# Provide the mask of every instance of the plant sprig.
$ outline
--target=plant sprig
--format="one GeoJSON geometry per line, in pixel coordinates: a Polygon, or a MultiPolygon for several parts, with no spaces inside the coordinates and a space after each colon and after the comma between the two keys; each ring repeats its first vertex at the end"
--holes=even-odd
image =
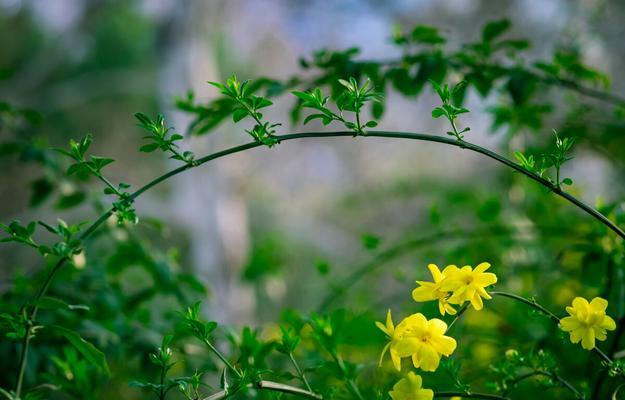
{"type": "Polygon", "coordinates": [[[117,217],[117,221],[119,225],[129,222],[135,224],[139,221],[132,204],[132,199],[130,193],[126,190],[130,188],[128,183],[121,182],[116,186],[103,175],[102,169],[113,162],[113,159],[91,155],[86,159],[86,154],[92,142],[92,138],[91,134],[86,134],[79,142],[70,138],[69,147],[69,151],[64,149],[58,148],[53,149],[75,161],[66,171],[66,175],[94,176],[106,185],[104,193],[108,195],[114,195],[118,197],[118,201],[113,202],[114,211],[117,217]]]}
{"type": "Polygon", "coordinates": [[[163,151],[172,153],[171,159],[179,160],[187,164],[193,164],[195,156],[192,151],[185,151],[181,153],[178,149],[176,142],[185,139],[182,135],[176,133],[168,134],[173,129],[165,125],[164,115],[158,114],[155,120],[142,113],[135,113],[134,116],[139,122],[139,126],[148,131],[151,135],[143,137],[151,142],[140,147],[140,151],[149,153],[159,149],[163,151]]]}
{"type": "Polygon", "coordinates": [[[435,80],[430,80],[431,83],[443,104],[437,107],[432,110],[432,118],[439,118],[443,116],[448,120],[452,127],[452,131],[445,132],[450,136],[454,136],[457,140],[461,141],[465,138],[463,134],[469,131],[469,126],[459,131],[456,125],[456,119],[459,115],[470,112],[469,110],[463,107],[457,106],[453,103],[453,99],[463,90],[467,83],[465,80],[458,83],[450,90],[450,89],[448,84],[439,85],[435,80]]]}
{"type": "Polygon", "coordinates": [[[516,151],[514,154],[515,157],[524,168],[546,179],[557,189],[561,191],[562,185],[572,185],[573,181],[570,177],[561,178],[561,169],[563,165],[574,157],[569,154],[575,142],[575,138],[571,137],[561,137],[556,130],[552,130],[555,136],[555,148],[552,152],[542,154],[539,162],[532,154],[525,155],[520,151],[516,151]],[[545,174],[553,167],[555,177],[553,179],[545,174]]]}
{"type": "Polygon", "coordinates": [[[373,89],[370,85],[370,81],[367,79],[361,88],[355,78],[351,77],[347,80],[341,79],[337,80],[345,89],[337,98],[336,103],[339,113],[336,113],[327,107],[329,96],[324,96],[320,88],[304,92],[298,91],[291,92],[302,101],[302,107],[320,111],[305,117],[304,124],[316,119],[320,119],[324,125],[328,125],[335,120],[343,123],[347,129],[354,131],[354,136],[367,134],[365,128],[374,128],[379,124],[373,119],[362,124],[361,117],[361,112],[364,105],[368,102],[374,101],[375,102],[381,101],[382,96],[373,89]],[[354,122],[347,120],[344,115],[345,111],[352,112],[355,116],[354,122]]]}
{"type": "Polygon", "coordinates": [[[220,89],[222,94],[234,100],[237,104],[232,111],[232,118],[235,123],[240,121],[249,116],[254,120],[255,124],[251,130],[246,130],[247,133],[252,136],[255,141],[262,143],[268,147],[272,147],[279,142],[275,136],[276,130],[275,128],[282,125],[279,123],[271,123],[263,120],[264,116],[258,111],[274,104],[268,98],[255,95],[250,91],[250,80],[240,81],[237,79],[236,75],[232,75],[225,84],[209,81],[208,83],[220,89]]]}

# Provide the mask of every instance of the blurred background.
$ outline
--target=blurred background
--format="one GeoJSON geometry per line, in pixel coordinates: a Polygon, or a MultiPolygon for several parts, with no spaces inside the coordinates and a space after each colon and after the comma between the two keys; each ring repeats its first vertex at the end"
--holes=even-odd
{"type": "MultiPolygon", "coordinates": [[[[84,270],[66,275],[83,283],[86,298],[111,290],[123,297],[141,298],[149,293],[150,303],[125,304],[126,323],[151,346],[158,342],[172,312],[180,308],[175,291],[152,290],[160,279],[180,288],[178,278],[192,286],[180,303],[202,300],[207,315],[223,324],[262,326],[278,318],[285,307],[303,311],[316,310],[329,295],[338,297],[330,304],[371,313],[380,320],[389,306],[415,309],[409,294],[415,280],[427,278],[426,264],[476,264],[487,259],[510,291],[542,293],[561,307],[580,289],[580,281],[569,281],[559,272],[595,263],[603,268],[602,259],[584,259],[572,250],[590,232],[594,222],[569,205],[484,157],[448,146],[395,140],[338,138],[295,141],[233,155],[182,174],[142,196],[135,204],[141,222],[135,230],[114,230],[87,250],[84,270]],[[106,242],[124,242],[128,247],[108,254],[106,242]],[[565,222],[583,233],[563,234],[565,222]],[[379,254],[395,245],[401,247],[397,254],[379,254]],[[369,272],[361,278],[349,275],[364,267],[369,272]],[[146,271],[135,267],[143,262],[151,265],[146,271]],[[340,291],[347,282],[354,287],[340,291]]],[[[284,78],[301,72],[298,60],[320,49],[341,50],[359,46],[361,59],[388,59],[402,55],[390,38],[396,24],[407,30],[417,24],[435,25],[447,38],[450,49],[479,38],[482,26],[492,19],[508,18],[513,22],[509,37],[526,38],[533,44],[526,54],[528,60],[549,59],[558,46],[578,47],[585,62],[611,77],[613,93],[625,93],[623,30],[625,3],[621,1],[354,0],[350,1],[240,0],[183,1],[177,0],[90,1],[84,0],[0,0],[0,99],[19,109],[31,110],[18,138],[32,140],[36,148],[64,147],[69,139],[94,134],[93,153],[117,160],[107,170],[109,180],[129,182],[135,188],[179,164],[156,153],[138,153],[145,134],[135,125],[134,112],[164,113],[167,123],[183,134],[192,118],[175,109],[175,97],[192,90],[199,101],[209,101],[219,93],[205,81],[223,81],[234,72],[243,80],[264,76],[284,78]]],[[[78,195],[77,182],[65,182],[56,197],[32,202],[33,191],[46,191],[42,175],[36,152],[15,158],[6,147],[0,163],[0,220],[93,220],[100,205],[95,201],[98,184],[87,185],[86,197],[78,195]]],[[[571,93],[549,97],[557,105],[538,132],[526,129],[513,136],[494,128],[489,109],[503,96],[496,91],[484,99],[470,91],[465,105],[472,112],[462,116],[462,126],[471,126],[467,139],[512,157],[512,151],[551,140],[551,129],[565,126],[578,96],[571,93]]],[[[625,155],[608,142],[581,143],[565,173],[576,180],[572,192],[591,204],[622,198],[625,155]]],[[[412,98],[389,92],[381,129],[445,134],[445,122],[429,117],[439,100],[430,88],[412,98]]],[[[39,257],[12,245],[0,247],[0,292],[7,293],[31,285],[42,265],[39,257]]],[[[200,155],[249,141],[241,125],[227,121],[209,135],[190,137],[182,146],[200,155]]],[[[283,121],[280,133],[318,129],[288,124],[293,97],[283,95],[269,112],[272,121],[283,121]]],[[[88,327],[101,343],[115,343],[121,334],[114,323],[88,327]]],[[[488,338],[471,348],[484,363],[492,361],[498,350],[488,338]]],[[[503,306],[466,320],[476,326],[497,325],[499,320],[476,320],[507,311],[503,306]]],[[[17,131],[3,130],[4,140],[17,131]]],[[[47,164],[44,176],[56,173],[47,164]]]]}

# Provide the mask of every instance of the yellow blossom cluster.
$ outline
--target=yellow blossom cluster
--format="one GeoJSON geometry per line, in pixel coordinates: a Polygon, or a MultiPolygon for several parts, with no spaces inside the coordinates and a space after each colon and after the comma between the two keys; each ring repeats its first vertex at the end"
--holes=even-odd
{"type": "MultiPolygon", "coordinates": [[[[426,371],[435,371],[438,367],[442,356],[450,356],[456,349],[456,340],[447,335],[448,324],[438,318],[428,319],[421,313],[415,313],[405,318],[395,327],[390,309],[387,314],[386,323],[376,322],[377,326],[387,335],[389,342],[384,348],[380,360],[380,366],[386,352],[389,352],[394,367],[400,372],[402,358],[411,357],[414,367],[426,371]]],[[[453,315],[457,313],[455,306],[461,306],[468,302],[477,310],[483,309],[483,299],[492,299],[486,288],[497,282],[497,275],[486,271],[492,266],[486,261],[474,267],[449,265],[441,271],[435,264],[429,264],[428,268],[433,278],[433,282],[417,281],[418,287],[412,291],[412,298],[417,302],[438,301],[440,313],[453,315]]],[[[590,301],[577,296],[566,309],[569,315],[559,320],[560,329],[570,334],[571,343],[580,343],[585,350],[595,349],[595,342],[606,340],[608,331],[616,330],[616,323],[606,312],[608,301],[597,296],[590,301]]],[[[422,387],[422,378],[414,372],[410,372],[395,384],[389,394],[392,400],[433,400],[434,391],[422,387]]],[[[549,314],[557,320],[556,316],[535,303],[515,295],[498,293],[507,297],[519,300],[549,314]]],[[[517,354],[516,350],[508,350],[505,357],[513,357],[517,354]]]]}
{"type": "MultiPolygon", "coordinates": [[[[389,353],[394,367],[400,372],[402,358],[410,357],[415,368],[425,371],[435,371],[438,367],[442,356],[448,357],[455,351],[457,344],[455,339],[446,335],[448,324],[437,318],[428,319],[421,313],[412,314],[395,325],[392,319],[391,310],[388,310],[386,323],[376,322],[377,327],[384,332],[389,340],[382,352],[379,363],[381,366],[385,353],[389,353]]],[[[438,300],[441,314],[457,314],[453,305],[460,305],[469,301],[477,311],[483,308],[483,298],[490,299],[490,295],[485,291],[487,287],[497,282],[496,274],[484,272],[490,267],[490,263],[481,263],[474,269],[468,265],[460,268],[450,264],[441,272],[435,264],[428,265],[434,281],[432,282],[416,281],[420,286],[413,291],[412,296],[417,302],[438,300]]],[[[389,393],[392,400],[432,400],[434,395],[433,390],[422,388],[422,377],[410,371],[406,376],[396,383],[389,393]]]]}
{"type": "Polygon", "coordinates": [[[559,325],[562,330],[570,333],[570,339],[572,343],[578,343],[581,341],[582,347],[587,350],[592,350],[595,346],[595,340],[604,341],[607,336],[606,331],[616,329],[616,325],[614,320],[605,313],[608,305],[608,301],[600,297],[596,297],[589,302],[585,299],[581,297],[577,297],[572,301],[572,306],[566,307],[569,316],[562,318],[559,325]]]}
{"type": "Polygon", "coordinates": [[[447,356],[451,355],[456,347],[456,340],[445,335],[447,324],[439,319],[428,319],[421,313],[413,314],[403,319],[398,325],[394,326],[390,309],[387,314],[386,325],[376,321],[377,326],[387,335],[390,341],[384,348],[380,360],[380,365],[387,350],[390,354],[391,359],[396,369],[401,371],[401,358],[411,357],[414,367],[427,371],[433,371],[437,369],[442,355],[447,356]]]}
{"type": "Polygon", "coordinates": [[[441,272],[436,264],[429,264],[428,266],[433,278],[433,282],[421,281],[417,281],[418,287],[412,291],[412,296],[415,301],[420,302],[438,300],[441,315],[449,314],[453,315],[457,312],[453,305],[462,305],[468,300],[477,311],[483,308],[483,299],[492,299],[486,290],[487,287],[496,283],[497,279],[496,275],[485,271],[489,269],[491,265],[486,262],[482,262],[474,268],[468,265],[460,268],[454,265],[448,265],[441,272]]]}

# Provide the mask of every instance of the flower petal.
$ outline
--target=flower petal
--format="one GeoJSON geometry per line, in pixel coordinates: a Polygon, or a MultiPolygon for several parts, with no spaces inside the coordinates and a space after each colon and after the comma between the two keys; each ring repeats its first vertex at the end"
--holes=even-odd
{"type": "Polygon", "coordinates": [[[477,266],[475,267],[474,272],[482,273],[483,272],[490,268],[491,264],[487,262],[482,262],[477,266]]]}

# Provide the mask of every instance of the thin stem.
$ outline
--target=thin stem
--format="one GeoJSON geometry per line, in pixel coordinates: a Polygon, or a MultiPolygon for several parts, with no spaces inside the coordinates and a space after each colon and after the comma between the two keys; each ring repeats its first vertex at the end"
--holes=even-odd
{"type": "MultiPolygon", "coordinates": [[[[343,360],[341,356],[335,350],[327,349],[337,365],[340,371],[342,372],[343,376],[347,376],[347,369],[343,360]]],[[[346,381],[349,390],[354,396],[360,400],[364,400],[364,399],[357,385],[351,378],[347,377],[346,381]]]]}
{"type": "Polygon", "coordinates": [[[531,300],[515,294],[511,293],[496,291],[492,291],[488,293],[494,296],[498,296],[510,298],[523,303],[532,307],[539,311],[550,318],[553,322],[560,323],[560,318],[550,311],[541,305],[536,302],[535,300],[531,300]]]}
{"type": "Polygon", "coordinates": [[[308,390],[308,391],[312,392],[313,391],[305,375],[299,366],[292,353],[290,351],[289,356],[290,360],[296,371],[308,390]]]}
{"type": "MultiPolygon", "coordinates": [[[[61,258],[55,265],[38,291],[32,303],[32,308],[26,319],[26,326],[25,335],[23,339],[22,346],[18,368],[18,372],[16,384],[16,398],[20,399],[21,392],[23,387],[23,383],[27,362],[28,352],[32,335],[32,330],[34,326],[39,307],[39,302],[47,291],[56,273],[63,265],[67,260],[67,258],[61,258]]],[[[23,312],[27,312],[25,308],[23,312]]]]}
{"type": "Polygon", "coordinates": [[[208,340],[204,340],[204,342],[211,351],[220,358],[220,359],[228,369],[235,373],[235,374],[239,379],[243,377],[243,376],[240,371],[235,368],[218,349],[215,348],[208,340]]]}
{"type": "Polygon", "coordinates": [[[459,319],[467,310],[470,304],[470,302],[466,302],[458,311],[454,318],[450,323],[447,328],[447,332],[446,330],[447,333],[459,319]]]}
{"type": "Polygon", "coordinates": [[[455,119],[454,118],[450,118],[449,121],[451,124],[453,131],[454,135],[458,141],[464,140],[463,139],[460,134],[455,123],[455,119]]]}
{"type": "MultiPolygon", "coordinates": [[[[263,390],[279,392],[311,399],[322,400],[323,398],[321,395],[295,387],[284,384],[271,381],[262,380],[256,383],[250,383],[245,387],[251,388],[255,388],[259,390],[263,390]]],[[[218,392],[201,400],[219,400],[226,399],[229,395],[228,390],[223,390],[218,392]]]]}
{"type": "Polygon", "coordinates": [[[362,134],[363,132],[363,131],[360,120],[360,111],[357,107],[355,114],[356,118],[357,134],[362,134]]]}
{"type": "Polygon", "coordinates": [[[493,394],[480,393],[464,392],[434,392],[434,398],[445,398],[460,397],[464,399],[473,399],[494,400],[509,400],[511,398],[493,394]]]}
{"type": "Polygon", "coordinates": [[[166,371],[165,372],[165,367],[163,364],[161,367],[160,380],[159,395],[159,399],[161,400],[165,400],[165,396],[164,383],[166,371]]]}
{"type": "Polygon", "coordinates": [[[580,392],[571,384],[559,375],[554,372],[536,370],[517,377],[509,384],[516,385],[522,381],[530,378],[536,376],[544,376],[557,381],[561,386],[570,391],[574,394],[577,399],[583,399],[585,398],[584,394],[580,392]]]}
{"type": "Polygon", "coordinates": [[[95,169],[87,165],[92,174],[95,176],[114,192],[117,196],[121,196],[122,194],[110,181],[99,172],[95,169]]]}

